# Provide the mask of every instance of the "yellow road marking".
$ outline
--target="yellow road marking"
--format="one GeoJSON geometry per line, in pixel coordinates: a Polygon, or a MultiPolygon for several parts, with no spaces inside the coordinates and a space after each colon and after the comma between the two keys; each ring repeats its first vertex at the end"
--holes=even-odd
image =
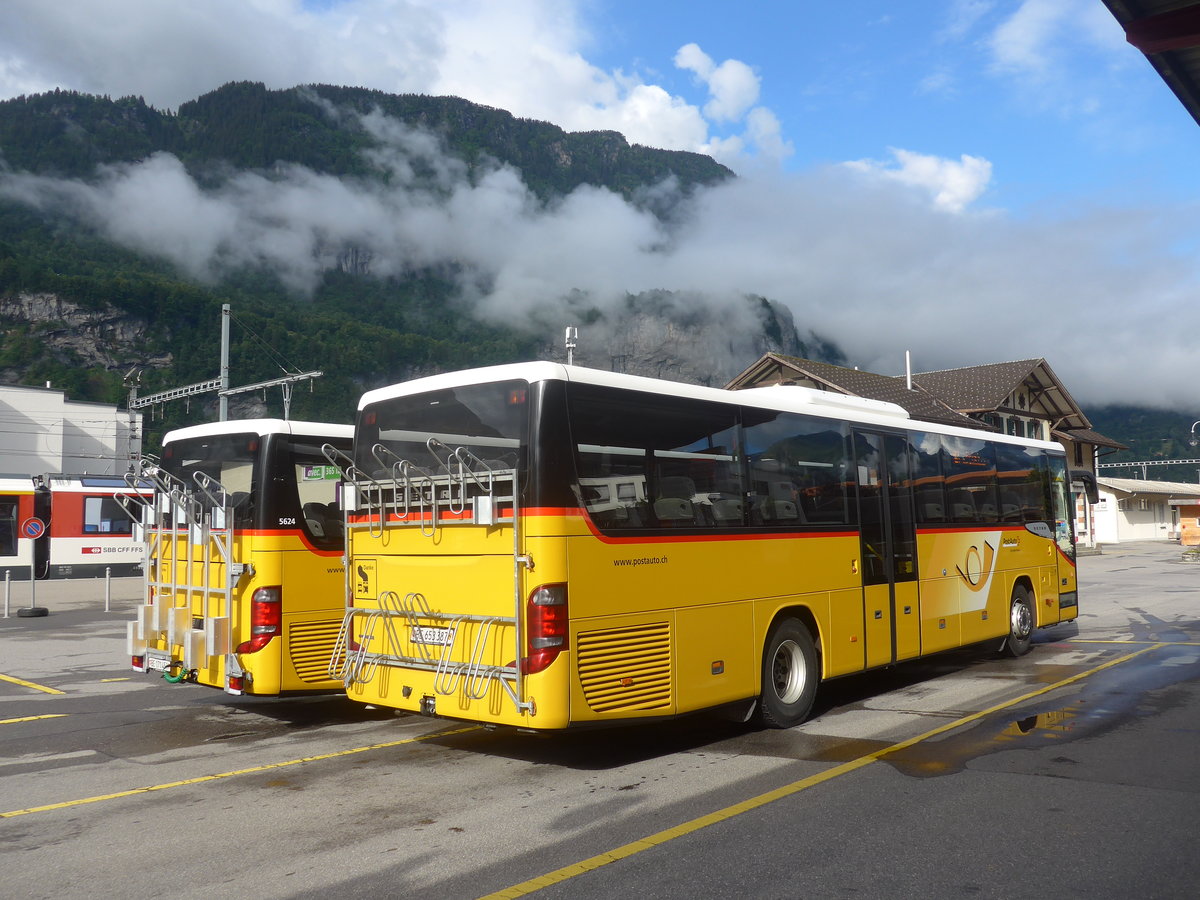
{"type": "Polygon", "coordinates": [[[9,818],[29,814],[69,808],[141,794],[274,770],[302,764],[338,758],[374,750],[395,747],[439,737],[455,735],[480,730],[482,726],[473,725],[448,731],[440,731],[420,736],[317,755],[177,781],[121,791],[74,800],[0,813],[0,818],[9,818]]]}
{"type": "Polygon", "coordinates": [[[66,717],[66,714],[48,714],[46,715],[40,715],[14,718],[4,719],[0,719],[0,725],[6,724],[10,724],[62,717],[66,717]]]}
{"type": "Polygon", "coordinates": [[[101,679],[99,683],[110,683],[127,681],[132,680],[128,677],[121,677],[117,678],[111,678],[101,679]]]}
{"type": "Polygon", "coordinates": [[[1151,645],[1156,646],[1200,646],[1200,641],[1178,641],[1160,642],[1136,640],[1132,639],[1128,640],[1123,640],[1113,639],[1109,640],[1095,639],[1082,639],[1077,638],[1064,641],[1068,643],[1101,644],[1145,646],[1151,645]]]}
{"type": "Polygon", "coordinates": [[[750,811],[857,770],[885,757],[989,715],[1081,680],[1101,671],[1167,645],[1156,643],[1052,684],[940,726],[924,733],[819,773],[683,823],[581,861],[484,896],[479,900],[511,900],[589,872],[750,811]]]}
{"type": "Polygon", "coordinates": [[[50,694],[61,695],[66,693],[63,691],[20,679],[10,676],[0,674],[0,681],[4,681],[50,694]]]}

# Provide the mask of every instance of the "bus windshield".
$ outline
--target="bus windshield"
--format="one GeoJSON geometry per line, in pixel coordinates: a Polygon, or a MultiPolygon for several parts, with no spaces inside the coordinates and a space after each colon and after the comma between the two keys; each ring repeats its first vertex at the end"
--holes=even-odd
{"type": "Polygon", "coordinates": [[[483,384],[386,399],[365,407],[361,413],[354,447],[356,466],[372,478],[391,477],[393,466],[403,460],[430,473],[444,472],[452,455],[457,454],[458,461],[474,469],[512,469],[517,463],[519,447],[526,432],[529,385],[524,380],[483,384]]]}

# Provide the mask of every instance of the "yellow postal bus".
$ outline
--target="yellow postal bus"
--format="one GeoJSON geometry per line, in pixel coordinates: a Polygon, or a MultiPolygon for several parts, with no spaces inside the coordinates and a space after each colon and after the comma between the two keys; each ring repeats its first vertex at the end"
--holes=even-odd
{"type": "Polygon", "coordinates": [[[156,489],[138,515],[147,545],[146,595],[135,620],[128,623],[127,650],[135,672],[161,672],[170,680],[212,685],[234,694],[276,695],[287,692],[338,689],[341,685],[327,674],[344,607],[344,533],[336,498],[339,470],[327,463],[322,447],[351,448],[351,426],[270,419],[231,421],[193,426],[167,433],[160,464],[143,468],[156,489]]]}
{"type": "Polygon", "coordinates": [[[368,392],[360,404],[346,492],[348,605],[334,667],[353,700],[445,717],[539,729],[668,716],[729,704],[771,726],[790,727],[807,718],[820,681],[978,642],[1019,656],[1029,649],[1034,629],[1076,618],[1077,599],[1068,469],[1058,444],[915,421],[896,405],[783,386],[733,392],[547,363],[529,363],[441,375],[368,392]]]}

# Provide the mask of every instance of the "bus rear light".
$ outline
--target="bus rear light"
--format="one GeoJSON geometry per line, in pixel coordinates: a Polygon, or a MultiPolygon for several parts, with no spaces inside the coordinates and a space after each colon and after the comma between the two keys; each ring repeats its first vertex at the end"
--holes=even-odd
{"type": "Polygon", "coordinates": [[[134,671],[145,673],[146,671],[145,657],[138,655],[133,655],[131,658],[131,666],[134,671]]]}
{"type": "Polygon", "coordinates": [[[541,585],[531,593],[527,604],[526,627],[528,647],[528,656],[521,660],[522,674],[534,674],[546,669],[568,645],[568,623],[567,584],[541,585]]]}
{"type": "Polygon", "coordinates": [[[265,647],[273,637],[282,634],[282,588],[278,586],[260,588],[254,591],[251,600],[251,639],[238,645],[236,652],[240,654],[257,652],[265,647]]]}
{"type": "Polygon", "coordinates": [[[230,694],[241,695],[244,691],[244,677],[240,676],[228,676],[225,691],[230,694]]]}

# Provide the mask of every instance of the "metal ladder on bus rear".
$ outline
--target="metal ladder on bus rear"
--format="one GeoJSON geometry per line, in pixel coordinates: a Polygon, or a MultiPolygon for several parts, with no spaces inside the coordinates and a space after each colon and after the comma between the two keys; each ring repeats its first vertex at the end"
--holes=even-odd
{"type": "Polygon", "coordinates": [[[521,550],[518,473],[515,468],[495,469],[464,447],[452,448],[431,437],[426,446],[439,462],[439,472],[430,472],[376,444],[370,452],[389,476],[381,480],[365,473],[345,454],[327,444],[322,450],[329,462],[342,468],[348,489],[343,501],[347,545],[346,586],[347,607],[331,659],[329,674],[348,688],[371,680],[379,665],[395,665],[433,672],[435,693],[446,697],[460,691],[471,700],[484,699],[495,681],[521,712],[533,707],[524,697],[520,671],[523,641],[521,626],[521,572],[533,563],[521,550]],[[423,593],[386,590],[377,595],[377,608],[366,610],[354,606],[352,532],[366,530],[373,539],[382,539],[387,528],[417,528],[424,537],[435,540],[441,528],[511,525],[513,532],[513,607],[512,616],[484,616],[443,612],[433,607],[423,593]],[[505,625],[513,629],[512,665],[500,666],[484,663],[492,637],[505,625]],[[401,628],[410,636],[423,628],[445,629],[448,638],[436,652],[426,642],[406,642],[416,650],[409,655],[396,652],[403,644],[401,628]],[[458,643],[470,624],[474,628],[470,646],[458,643]],[[371,650],[386,643],[391,652],[371,650]]]}
{"type": "Polygon", "coordinates": [[[175,663],[174,645],[182,646],[179,661],[185,674],[209,665],[210,658],[224,656],[227,691],[230,679],[245,675],[232,646],[232,602],[237,583],[246,568],[233,559],[234,508],[230,502],[231,493],[218,481],[200,472],[194,473],[192,487],[152,464],[144,464],[140,477],[151,482],[155,492],[149,500],[142,499],[140,513],[146,551],[143,603],[138,607],[136,619],[130,623],[127,638],[131,655],[155,642],[164,642],[175,663]],[[199,596],[201,615],[193,618],[192,606],[199,596]],[[224,577],[213,575],[219,565],[224,577]],[[199,569],[199,580],[192,576],[199,569]]]}

